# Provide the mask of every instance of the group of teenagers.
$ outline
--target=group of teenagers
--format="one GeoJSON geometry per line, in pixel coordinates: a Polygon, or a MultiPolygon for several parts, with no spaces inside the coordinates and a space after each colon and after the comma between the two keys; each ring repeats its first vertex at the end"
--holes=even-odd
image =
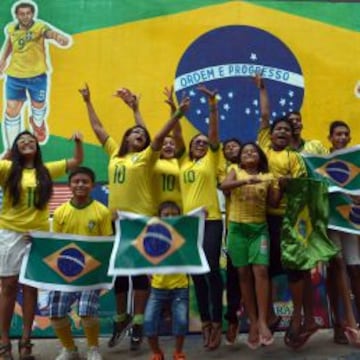
{"type": "MultiPolygon", "coordinates": [[[[273,334],[282,319],[274,313],[272,279],[278,275],[286,273],[293,302],[293,315],[284,336],[285,344],[294,349],[300,348],[319,328],[313,317],[311,270],[300,267],[288,269],[282,266],[282,254],[287,251],[286,239],[281,239],[282,223],[288,199],[286,189],[289,179],[307,176],[300,153],[326,154],[346,147],[351,140],[349,126],[343,121],[332,121],[329,132],[330,151],[317,140],[305,141],[301,138],[302,122],[300,113],[293,112],[270,123],[270,106],[264,81],[258,73],[253,80],[259,91],[261,118],[257,141],[244,143],[235,138],[223,142],[222,147],[219,140],[217,93],[200,84],[197,89],[207,97],[209,106],[208,134],[197,134],[191,139],[187,150],[179,121],[191,105],[188,97],[184,96],[176,107],[172,88],[164,90],[165,100],[171,110],[170,118],[151,140],[139,107],[140,97],[123,87],[114,93],[132,110],[136,125],[126,130],[119,145],[106,131],[94,108],[88,85],[79,90],[86,107],[91,127],[109,157],[108,168],[109,199],[106,207],[90,197],[96,176],[91,169],[80,165],[84,158],[81,134],[74,134],[75,148],[73,158],[44,163],[36,136],[25,130],[17,136],[6,159],[0,160],[0,181],[4,194],[3,206],[0,216],[0,270],[1,286],[0,317],[1,329],[0,360],[12,359],[10,329],[17,293],[19,271],[26,246],[31,240],[28,233],[33,230],[50,230],[48,205],[52,192],[53,180],[68,172],[72,198],[55,210],[53,217],[53,231],[80,235],[101,236],[111,235],[118,211],[127,211],[147,216],[165,217],[186,214],[200,206],[206,215],[203,247],[210,271],[205,274],[192,275],[203,337],[203,347],[210,351],[217,350],[222,340],[223,298],[224,285],[220,270],[220,260],[225,226],[227,253],[226,290],[228,307],[225,316],[228,322],[226,342],[234,345],[239,331],[239,308],[243,304],[249,323],[247,345],[252,349],[270,345],[274,342],[273,334]],[[218,200],[218,189],[223,191],[226,201],[226,218],[224,222],[218,200]]],[[[185,336],[188,330],[189,274],[145,275],[117,277],[114,284],[116,307],[112,335],[107,346],[114,347],[130,331],[130,349],[138,350],[144,336],[148,338],[152,360],[165,359],[158,338],[160,321],[169,310],[172,317],[172,331],[175,338],[174,360],[187,359],[183,349],[185,336]],[[133,297],[130,316],[129,289],[133,297]]],[[[360,346],[360,335],[349,295],[354,294],[356,309],[360,312],[360,248],[357,236],[329,230],[330,241],[326,245],[331,249],[327,264],[327,287],[334,329],[334,342],[360,346]]],[[[79,359],[79,353],[71,333],[71,323],[67,315],[74,295],[78,297],[78,309],[88,346],[87,360],[102,359],[99,349],[99,325],[98,316],[100,289],[75,293],[51,291],[49,305],[50,317],[53,328],[62,345],[62,349],[56,360],[79,359]]],[[[23,331],[18,343],[19,358],[25,360],[36,359],[32,352],[31,333],[37,299],[37,289],[21,284],[23,296],[23,331]]]]}

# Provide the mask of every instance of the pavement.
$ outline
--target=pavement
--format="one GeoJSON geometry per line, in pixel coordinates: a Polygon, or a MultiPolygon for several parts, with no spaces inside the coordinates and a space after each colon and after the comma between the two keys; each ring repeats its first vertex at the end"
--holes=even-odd
{"type": "MultiPolygon", "coordinates": [[[[321,330],[316,333],[308,342],[304,347],[296,351],[287,348],[283,342],[283,337],[284,333],[280,332],[275,334],[275,342],[270,346],[260,348],[256,350],[250,350],[246,345],[246,334],[239,335],[238,341],[232,346],[225,345],[224,338],[221,346],[215,351],[206,351],[202,346],[202,337],[198,334],[191,334],[186,337],[184,351],[189,359],[199,360],[202,359],[220,359],[237,360],[268,359],[281,360],[285,359],[296,360],[360,360],[360,350],[348,345],[337,345],[332,340],[332,330],[321,330]]],[[[100,350],[104,360],[126,359],[147,360],[151,359],[151,353],[146,342],[143,343],[141,349],[137,351],[129,351],[129,339],[125,338],[117,347],[111,349],[107,347],[108,338],[101,338],[100,345],[100,350]]],[[[34,339],[35,345],[33,349],[36,360],[50,360],[55,359],[57,354],[60,350],[59,342],[55,339],[34,339]]],[[[160,343],[165,355],[166,360],[172,360],[173,347],[174,342],[172,337],[163,335],[160,339],[160,343]]],[[[84,338],[77,338],[76,342],[82,357],[82,359],[86,359],[86,342],[84,338]]],[[[18,359],[16,353],[13,360],[18,359]]],[[[14,341],[13,348],[16,349],[14,341]]]]}

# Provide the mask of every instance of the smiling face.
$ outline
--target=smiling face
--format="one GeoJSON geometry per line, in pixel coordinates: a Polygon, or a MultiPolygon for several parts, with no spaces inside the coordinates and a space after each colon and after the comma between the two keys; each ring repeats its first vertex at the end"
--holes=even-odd
{"type": "Polygon", "coordinates": [[[341,126],[336,126],[331,133],[328,138],[332,145],[332,150],[337,150],[345,148],[350,142],[351,141],[350,130],[347,126],[339,125],[341,126]]]}
{"type": "Polygon", "coordinates": [[[164,159],[171,159],[175,157],[176,148],[174,139],[172,137],[168,136],[166,137],[165,138],[162,147],[160,157],[164,159]]]}
{"type": "Polygon", "coordinates": [[[73,175],[70,180],[69,185],[74,198],[77,202],[82,202],[86,201],[90,198],[90,194],[93,188],[93,182],[91,178],[88,174],[82,173],[78,173],[74,175],[73,175]]]}
{"type": "Polygon", "coordinates": [[[35,137],[33,135],[29,134],[22,134],[24,135],[20,135],[16,142],[17,147],[20,154],[22,156],[29,158],[34,158],[37,152],[37,141],[35,137]]]}
{"type": "Polygon", "coordinates": [[[144,129],[140,127],[136,127],[132,129],[132,130],[126,138],[126,141],[128,145],[128,151],[131,152],[138,152],[143,150],[146,144],[147,138],[146,133],[144,129]]]}
{"type": "Polygon", "coordinates": [[[34,13],[31,7],[27,6],[23,6],[25,7],[19,7],[16,12],[16,19],[18,20],[20,27],[20,28],[24,28],[27,29],[31,27],[33,23],[34,13]]]}
{"type": "Polygon", "coordinates": [[[284,149],[289,145],[292,135],[292,130],[291,126],[288,122],[284,121],[278,121],[275,125],[272,131],[271,136],[271,140],[273,149],[279,151],[284,149]]]}
{"type": "Polygon", "coordinates": [[[257,169],[259,165],[260,161],[260,155],[259,157],[258,149],[252,144],[247,144],[241,149],[240,158],[240,166],[245,169],[251,168],[252,169],[257,169]]]}
{"type": "Polygon", "coordinates": [[[229,141],[224,145],[223,150],[224,156],[227,161],[233,162],[237,162],[239,154],[240,148],[240,146],[238,142],[234,141],[229,141]]]}
{"type": "Polygon", "coordinates": [[[190,147],[190,152],[192,159],[198,160],[205,156],[208,150],[209,143],[208,138],[204,135],[200,134],[195,137],[192,141],[190,147]]]}
{"type": "Polygon", "coordinates": [[[300,136],[301,132],[303,128],[302,119],[300,114],[292,113],[288,116],[288,119],[292,122],[293,126],[293,135],[296,136],[300,136]]]}

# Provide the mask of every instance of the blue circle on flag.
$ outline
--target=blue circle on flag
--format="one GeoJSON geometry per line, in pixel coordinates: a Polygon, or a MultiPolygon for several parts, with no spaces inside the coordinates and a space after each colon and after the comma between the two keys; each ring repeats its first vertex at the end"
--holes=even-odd
{"type": "Polygon", "coordinates": [[[57,263],[58,268],[61,273],[65,276],[71,277],[79,275],[83,270],[85,266],[85,257],[83,253],[76,248],[67,248],[61,252],[58,258],[57,263]]]}
{"type": "Polygon", "coordinates": [[[158,257],[163,255],[169,250],[171,246],[172,236],[170,231],[162,224],[158,223],[156,224],[152,224],[147,226],[147,230],[143,240],[144,247],[144,251],[149,255],[153,257],[158,257]]]}
{"type": "Polygon", "coordinates": [[[206,97],[196,89],[200,82],[210,89],[218,90],[219,126],[221,140],[236,137],[242,141],[252,141],[256,139],[260,116],[259,97],[259,92],[252,79],[255,72],[262,72],[270,99],[271,119],[284,116],[291,111],[300,109],[303,101],[304,93],[304,80],[301,68],[294,54],[280,39],[268,32],[255,27],[234,25],[217,28],[206,33],[197,38],[186,50],[180,60],[176,71],[175,88],[177,100],[180,101],[184,93],[191,98],[191,106],[185,117],[202,133],[207,134],[209,112],[206,97]]]}
{"type": "Polygon", "coordinates": [[[326,171],[327,173],[332,179],[341,184],[345,183],[349,180],[350,174],[350,169],[348,165],[344,162],[340,161],[333,161],[326,166],[326,171]]]}

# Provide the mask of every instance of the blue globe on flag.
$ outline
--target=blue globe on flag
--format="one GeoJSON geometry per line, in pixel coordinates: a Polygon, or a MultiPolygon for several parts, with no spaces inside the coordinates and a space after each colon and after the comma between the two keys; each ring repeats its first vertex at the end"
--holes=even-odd
{"type": "Polygon", "coordinates": [[[268,32],[255,27],[234,25],[217,28],[202,35],[193,42],[186,50],[180,60],[176,71],[175,90],[178,101],[182,98],[184,92],[191,98],[191,106],[185,117],[201,132],[206,134],[209,120],[209,111],[206,97],[196,89],[199,83],[218,91],[219,124],[221,140],[236,137],[243,141],[255,141],[259,124],[260,114],[258,90],[253,82],[252,78],[256,72],[262,73],[269,94],[272,119],[284,116],[289,112],[300,109],[303,101],[304,93],[304,80],[301,68],[294,54],[281,40],[268,32]]]}

